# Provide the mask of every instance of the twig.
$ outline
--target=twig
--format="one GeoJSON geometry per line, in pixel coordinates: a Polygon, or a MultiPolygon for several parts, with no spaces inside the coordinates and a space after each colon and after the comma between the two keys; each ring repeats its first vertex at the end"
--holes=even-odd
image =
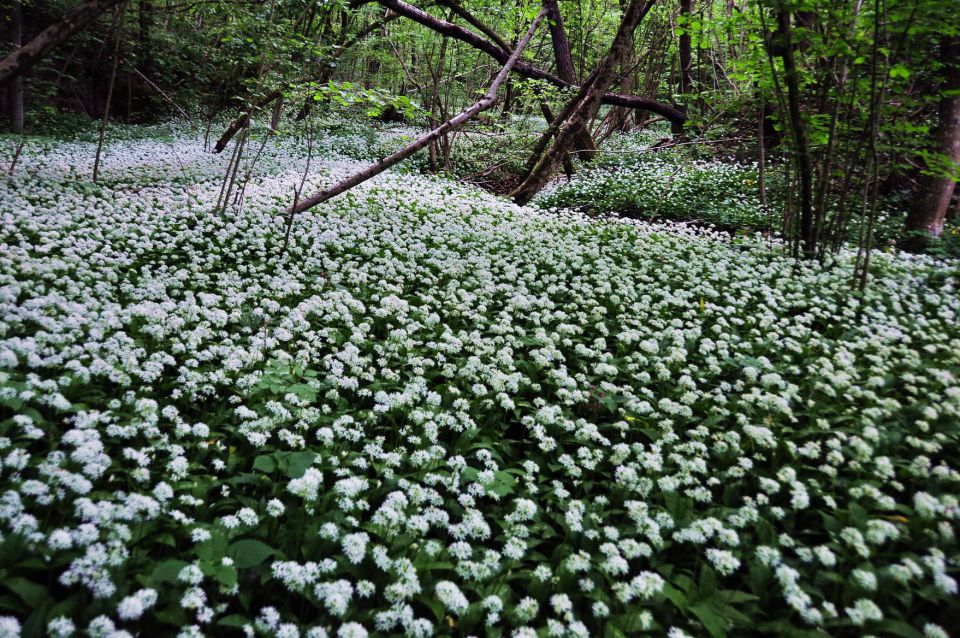
{"type": "Polygon", "coordinates": [[[186,119],[190,120],[190,115],[153,82],[148,78],[137,68],[133,68],[133,71],[158,92],[180,112],[186,119]]]}
{"type": "Polygon", "coordinates": [[[14,154],[13,159],[8,170],[8,175],[14,175],[17,163],[21,154],[23,148],[25,144],[25,138],[21,138],[21,139],[16,149],[14,154]]]}

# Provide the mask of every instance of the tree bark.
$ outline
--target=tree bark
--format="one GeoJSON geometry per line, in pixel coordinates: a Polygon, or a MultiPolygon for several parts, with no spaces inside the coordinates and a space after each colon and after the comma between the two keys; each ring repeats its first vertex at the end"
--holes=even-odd
{"type": "MultiPolygon", "coordinates": [[[[22,132],[24,125],[24,94],[22,77],[18,76],[13,79],[7,88],[8,111],[10,120],[11,130],[15,132],[22,132]]],[[[22,7],[21,0],[10,0],[9,35],[9,41],[15,54],[22,44],[22,7]]]]}
{"type": "Polygon", "coordinates": [[[237,133],[248,125],[252,117],[253,112],[268,105],[274,101],[282,97],[283,93],[279,90],[275,90],[258,100],[246,111],[231,121],[227,128],[216,143],[213,152],[218,153],[222,152],[237,133]]]}
{"type": "MultiPolygon", "coordinates": [[[[924,250],[931,240],[941,236],[958,175],[938,173],[924,176],[921,181],[917,198],[907,217],[906,226],[909,235],[904,243],[904,249],[916,252],[924,250]]],[[[943,155],[955,164],[960,162],[960,37],[955,36],[940,43],[940,59],[944,66],[944,78],[941,93],[935,151],[943,155]]]]}
{"type": "Polygon", "coordinates": [[[693,83],[692,78],[692,41],[690,33],[690,21],[693,9],[693,0],[680,0],[680,16],[684,18],[681,26],[682,32],[678,39],[679,63],[680,67],[679,72],[679,93],[684,94],[690,92],[693,83]]]}
{"type": "MultiPolygon", "coordinates": [[[[560,117],[562,121],[553,144],[547,152],[540,156],[533,168],[524,180],[510,195],[516,203],[523,205],[529,202],[536,193],[540,191],[574,144],[577,129],[594,118],[607,90],[616,78],[616,72],[625,58],[633,42],[633,34],[640,22],[653,5],[656,0],[631,0],[609,50],[597,68],[579,90],[577,95],[564,110],[560,117]]],[[[553,134],[549,129],[543,137],[553,134]]]]}
{"type": "MultiPolygon", "coordinates": [[[[693,83],[692,72],[692,39],[690,33],[690,22],[693,9],[693,0],[680,0],[680,11],[679,15],[683,18],[681,26],[682,32],[678,39],[679,69],[679,75],[678,92],[683,96],[691,92],[693,83]]],[[[672,132],[680,135],[683,131],[682,126],[678,126],[674,123],[672,132]]],[[[680,107],[682,111],[687,112],[685,97],[680,97],[684,106],[680,107]]]]}
{"type": "MultiPolygon", "coordinates": [[[[605,140],[616,132],[629,132],[632,127],[631,120],[638,122],[642,121],[641,111],[632,111],[626,108],[619,107],[611,109],[596,130],[596,140],[605,140]]],[[[636,79],[635,46],[632,46],[621,67],[619,89],[623,93],[631,93],[635,91],[636,79]]],[[[627,4],[627,0],[619,0],[620,10],[625,11],[627,4]]]]}
{"type": "Polygon", "coordinates": [[[801,109],[801,101],[799,81],[799,74],[794,56],[794,44],[792,40],[791,18],[789,10],[779,9],[777,13],[778,30],[783,40],[781,54],[784,66],[785,81],[787,86],[787,96],[789,121],[794,140],[794,148],[796,155],[799,186],[800,237],[804,258],[813,258],[816,254],[816,242],[817,230],[814,223],[813,196],[813,179],[812,160],[807,132],[801,109]]]}
{"type": "Polygon", "coordinates": [[[115,16],[114,25],[114,41],[111,73],[99,131],[98,143],[93,170],[92,181],[97,182],[102,153],[115,85],[120,56],[119,51],[123,28],[123,18],[127,4],[123,3],[115,16]]]}
{"type": "Polygon", "coordinates": [[[270,129],[269,131],[270,135],[276,135],[279,129],[281,118],[284,101],[282,95],[274,104],[273,110],[271,116],[270,129]]]}
{"type": "MultiPolygon", "coordinates": [[[[557,73],[561,80],[571,85],[578,84],[569,42],[564,27],[557,0],[543,0],[543,7],[546,13],[557,69],[557,73]]],[[[589,129],[589,122],[576,131],[575,136],[573,153],[581,160],[588,161],[595,156],[597,148],[589,129]]],[[[570,163],[566,168],[573,167],[570,163]]]]}
{"type": "Polygon", "coordinates": [[[153,20],[154,7],[150,0],[139,0],[138,7],[138,19],[139,25],[137,47],[137,61],[139,69],[146,77],[151,77],[153,68],[150,43],[151,39],[151,31],[153,20]]]}
{"type": "MultiPolygon", "coordinates": [[[[375,0],[380,4],[438,33],[461,41],[489,55],[503,65],[511,54],[490,41],[468,30],[435,17],[401,0],[375,0]]],[[[606,93],[602,97],[602,103],[607,104],[651,111],[672,121],[683,123],[686,119],[685,115],[677,109],[646,97],[606,93]]],[[[561,88],[577,88],[575,84],[565,82],[560,78],[524,61],[517,61],[512,71],[527,78],[543,80],[561,88]]]]}
{"type": "Polygon", "coordinates": [[[566,83],[575,84],[577,80],[569,42],[567,38],[557,0],[543,0],[543,6],[547,13],[548,24],[557,67],[557,75],[566,83]]]}
{"type": "Polygon", "coordinates": [[[509,75],[513,67],[518,61],[523,51],[532,38],[543,17],[542,11],[533,22],[530,27],[491,84],[483,98],[437,128],[417,138],[414,142],[365,169],[358,172],[332,186],[290,206],[286,212],[290,215],[297,214],[328,200],[379,174],[425,147],[449,132],[458,128],[481,112],[490,108],[496,103],[498,90],[509,75]]]}
{"type": "Polygon", "coordinates": [[[508,51],[512,48],[507,42],[494,31],[478,19],[455,0],[438,0],[438,4],[446,7],[452,10],[454,14],[460,17],[483,34],[501,48],[508,51]]]}
{"type": "Polygon", "coordinates": [[[0,62],[0,86],[5,85],[14,78],[20,76],[56,47],[84,28],[93,20],[106,10],[118,4],[124,0],[86,0],[66,13],[62,20],[44,30],[25,45],[15,50],[0,62]]]}

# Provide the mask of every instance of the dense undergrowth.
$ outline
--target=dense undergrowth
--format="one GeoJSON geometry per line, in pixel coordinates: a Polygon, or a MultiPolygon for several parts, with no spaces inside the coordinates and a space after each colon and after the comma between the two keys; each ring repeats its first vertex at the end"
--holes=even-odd
{"type": "MultiPolygon", "coordinates": [[[[785,206],[783,164],[779,157],[769,161],[766,172],[764,190],[766,205],[761,200],[759,171],[756,163],[745,163],[726,158],[707,139],[685,141],[674,147],[657,148],[657,143],[670,139],[669,129],[651,129],[637,133],[613,135],[602,147],[597,159],[570,180],[561,179],[537,199],[542,207],[572,208],[594,215],[616,215],[648,220],[667,220],[706,224],[734,234],[760,232],[781,234],[783,230],[782,212],[785,206]]],[[[901,241],[908,202],[902,193],[892,192],[882,197],[872,229],[871,245],[883,248],[894,247],[901,241]]],[[[843,236],[849,244],[858,244],[868,224],[855,197],[845,207],[843,236]]],[[[945,256],[960,256],[960,220],[951,220],[941,240],[933,245],[930,252],[945,256]]],[[[836,210],[830,210],[828,216],[836,216],[836,210]]]]}
{"type": "MultiPolygon", "coordinates": [[[[877,252],[865,294],[849,290],[853,254],[843,251],[825,265],[795,262],[768,240],[679,226],[599,219],[560,209],[560,185],[533,208],[519,208],[482,191],[411,171],[391,172],[296,219],[290,249],[283,255],[283,210],[304,167],[304,140],[268,139],[239,204],[213,215],[227,158],[204,153],[197,132],[168,126],[128,132],[107,148],[102,183],[88,182],[94,144],[31,139],[15,176],[0,180],[0,635],[177,635],[347,636],[404,635],[943,636],[960,625],[957,615],[960,382],[960,272],[955,262],[877,252]]],[[[747,168],[676,183],[667,198],[643,185],[671,171],[643,161],[624,192],[677,212],[686,197],[697,210],[740,210],[737,223],[753,219],[755,201],[741,187],[747,168]]],[[[361,131],[318,131],[310,183],[317,187],[354,169],[405,133],[373,138],[361,131]]],[[[604,206],[629,199],[583,178],[583,192],[604,206]]]]}

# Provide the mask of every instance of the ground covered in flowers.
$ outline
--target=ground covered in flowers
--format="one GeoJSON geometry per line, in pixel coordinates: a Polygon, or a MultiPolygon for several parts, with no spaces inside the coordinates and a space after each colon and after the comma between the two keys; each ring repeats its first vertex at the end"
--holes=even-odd
{"type": "MultiPolygon", "coordinates": [[[[960,271],[957,264],[878,253],[863,297],[849,290],[853,254],[825,267],[791,261],[767,241],[674,227],[592,219],[561,211],[521,207],[440,178],[394,171],[296,219],[286,254],[281,216],[306,163],[304,143],[280,138],[268,141],[238,204],[213,214],[227,158],[203,152],[202,133],[175,128],[129,133],[108,146],[100,183],[89,183],[95,143],[30,140],[15,176],[0,179],[0,635],[151,635],[365,636],[369,635],[604,636],[944,636],[960,627],[957,592],[960,477],[960,271]]],[[[368,137],[328,133],[318,141],[309,182],[317,187],[362,165],[368,137]]]]}

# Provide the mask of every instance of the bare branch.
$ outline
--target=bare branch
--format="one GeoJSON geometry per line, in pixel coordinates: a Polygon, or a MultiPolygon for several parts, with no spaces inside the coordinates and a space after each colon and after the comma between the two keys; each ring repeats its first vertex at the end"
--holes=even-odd
{"type": "Polygon", "coordinates": [[[458,128],[481,112],[490,108],[496,103],[498,90],[518,61],[523,51],[531,39],[544,16],[542,11],[533,22],[528,30],[493,81],[482,99],[435,129],[417,138],[414,142],[374,164],[307,198],[290,206],[286,212],[291,215],[297,214],[328,200],[379,174],[425,147],[445,134],[458,128]]]}

